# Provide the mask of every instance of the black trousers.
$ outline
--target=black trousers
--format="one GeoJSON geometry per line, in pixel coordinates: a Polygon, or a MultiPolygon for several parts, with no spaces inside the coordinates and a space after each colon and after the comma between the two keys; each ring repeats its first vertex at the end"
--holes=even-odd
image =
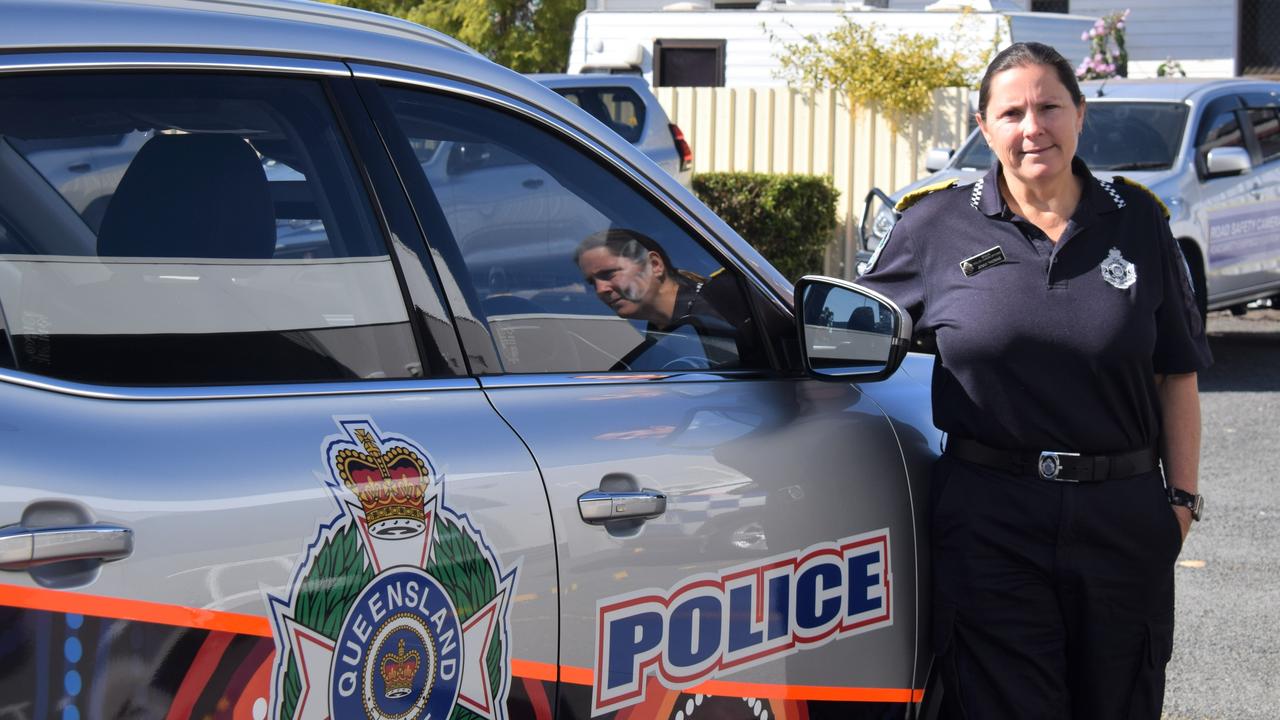
{"type": "Polygon", "coordinates": [[[935,464],[932,513],[934,648],[944,684],[943,717],[982,720],[989,718],[1103,720],[1116,718],[1159,720],[1163,701],[1165,669],[1173,648],[1173,567],[1182,543],[1180,525],[1168,501],[1160,470],[1122,479],[1075,484],[1014,476],[945,456],[935,464]]]}

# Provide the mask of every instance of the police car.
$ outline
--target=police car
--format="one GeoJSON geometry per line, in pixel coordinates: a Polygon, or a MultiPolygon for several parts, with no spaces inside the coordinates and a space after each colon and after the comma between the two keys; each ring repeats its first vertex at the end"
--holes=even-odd
{"type": "Polygon", "coordinates": [[[911,321],[887,300],[843,282],[812,277],[792,285],[640,150],[549,88],[493,64],[449,38],[406,22],[309,2],[6,0],[0,3],[0,383],[0,716],[42,718],[699,718],[909,717],[920,710],[929,676],[920,531],[928,465],[939,445],[928,416],[927,361],[905,356],[911,321]],[[645,322],[622,313],[578,263],[586,236],[622,229],[649,239],[644,262],[622,267],[627,301],[639,305],[669,282],[733,322],[711,359],[696,311],[645,322]],[[478,190],[472,164],[509,168],[478,190]],[[672,337],[677,356],[633,352],[672,337]]]}
{"type": "MultiPolygon", "coordinates": [[[[1099,177],[1125,176],[1151,188],[1168,208],[1172,230],[1190,266],[1202,312],[1229,308],[1242,314],[1250,301],[1280,296],[1280,83],[1256,79],[1202,80],[1164,78],[1143,80],[1118,79],[1081,83],[1088,110],[1077,153],[1099,177]]],[[[926,159],[926,168],[935,173],[890,195],[874,189],[868,196],[862,229],[864,261],[888,232],[897,217],[892,206],[906,194],[942,181],[972,182],[985,173],[995,159],[980,132],[975,130],[957,153],[935,148],[926,159]]]]}

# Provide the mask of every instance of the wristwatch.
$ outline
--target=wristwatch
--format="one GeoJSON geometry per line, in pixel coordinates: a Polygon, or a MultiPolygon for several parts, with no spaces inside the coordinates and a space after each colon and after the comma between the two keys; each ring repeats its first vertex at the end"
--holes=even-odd
{"type": "Polygon", "coordinates": [[[1190,510],[1193,520],[1197,521],[1201,520],[1203,511],[1204,500],[1202,495],[1190,493],[1175,487],[1169,487],[1168,492],[1169,500],[1172,505],[1185,507],[1190,510]]]}

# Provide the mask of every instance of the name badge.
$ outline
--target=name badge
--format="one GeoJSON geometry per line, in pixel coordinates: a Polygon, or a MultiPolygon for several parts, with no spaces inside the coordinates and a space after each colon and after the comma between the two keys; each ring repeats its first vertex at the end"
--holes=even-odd
{"type": "Polygon", "coordinates": [[[966,277],[970,277],[986,269],[1007,262],[1001,246],[995,247],[966,259],[959,263],[961,269],[966,277]]]}

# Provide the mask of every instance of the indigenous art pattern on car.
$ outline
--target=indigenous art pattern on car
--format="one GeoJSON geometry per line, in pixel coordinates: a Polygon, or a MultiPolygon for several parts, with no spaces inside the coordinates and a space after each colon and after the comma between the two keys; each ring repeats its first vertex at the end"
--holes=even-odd
{"type": "Polygon", "coordinates": [[[326,438],[322,451],[331,477],[325,481],[338,506],[338,514],[320,527],[291,581],[287,599],[268,595],[277,653],[272,685],[272,717],[286,719],[357,717],[392,720],[505,718],[510,679],[509,611],[516,580],[516,567],[503,568],[467,514],[454,512],[444,501],[444,484],[422,447],[407,437],[382,433],[370,418],[334,418],[342,432],[326,438]]]}
{"type": "Polygon", "coordinates": [[[848,537],[711,574],[688,578],[667,591],[647,590],[602,599],[598,605],[593,715],[644,702],[650,678],[666,688],[681,689],[850,636],[893,624],[888,528],[848,537]]]}

